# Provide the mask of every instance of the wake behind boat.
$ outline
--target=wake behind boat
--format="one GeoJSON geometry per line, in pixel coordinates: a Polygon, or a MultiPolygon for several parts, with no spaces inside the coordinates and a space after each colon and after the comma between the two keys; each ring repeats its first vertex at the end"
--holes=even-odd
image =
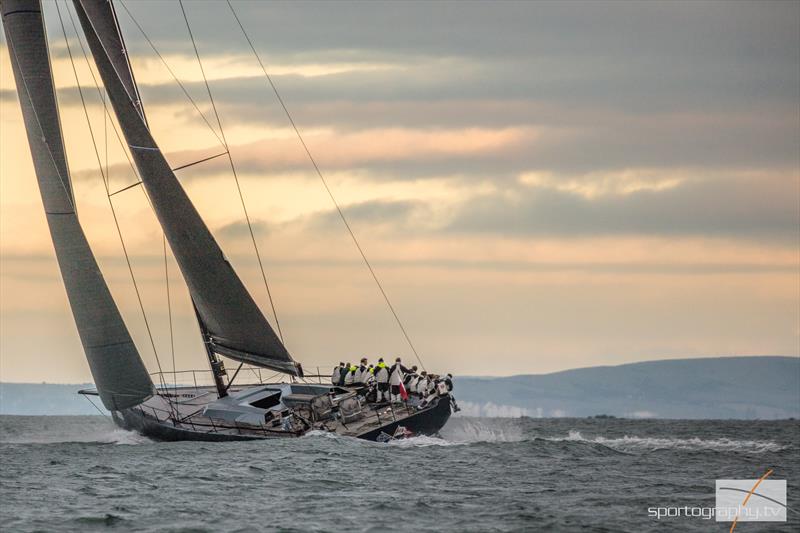
{"type": "MultiPolygon", "coordinates": [[[[208,361],[212,385],[178,386],[162,372],[150,375],[113,299],[78,218],[70,173],[67,163],[40,0],[0,0],[3,24],[33,161],[56,255],[73,314],[96,388],[81,393],[98,396],[118,425],[160,440],[232,440],[295,437],[317,429],[379,442],[416,434],[436,434],[456,407],[451,388],[444,379],[418,394],[386,397],[389,382],[381,379],[349,387],[310,382],[278,333],[260,310],[176,177],[175,171],[226,154],[235,179],[235,167],[207,80],[203,76],[225,152],[173,170],[150,131],[113,2],[106,0],[73,0],[74,11],[98,71],[140,182],[112,192],[101,164],[98,169],[116,220],[112,197],[142,185],[165,236],[164,255],[168,244],[186,283],[208,361]],[[237,384],[235,380],[243,367],[270,370],[289,377],[278,383],[237,384]],[[240,363],[233,375],[228,378],[223,358],[240,363]]],[[[414,355],[420,358],[317,165],[311,161],[414,355]]],[[[74,60],[61,10],[65,8],[68,21],[75,21],[67,3],[55,2],[70,60],[74,60]]],[[[269,290],[241,188],[237,187],[265,286],[269,290]]],[[[232,5],[227,5],[263,70],[263,64],[232,5]]],[[[183,3],[179,2],[200,68],[202,64],[183,3]]],[[[90,132],[92,128],[78,75],[72,66],[90,132]]],[[[125,5],[120,3],[143,32],[125,5]]],[[[394,379],[404,378],[399,370],[394,379]]],[[[129,270],[136,289],[133,269],[129,270]]]]}

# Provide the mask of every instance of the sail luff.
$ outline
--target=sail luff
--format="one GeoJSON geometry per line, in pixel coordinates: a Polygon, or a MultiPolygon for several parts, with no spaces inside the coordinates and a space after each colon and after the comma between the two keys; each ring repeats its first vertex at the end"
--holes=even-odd
{"type": "Polygon", "coordinates": [[[77,328],[101,401],[109,410],[119,410],[140,404],[154,393],[154,387],[104,279],[78,219],[67,166],[40,0],[0,0],[0,10],[28,139],[41,196],[59,267],[77,328]]]}
{"type": "Polygon", "coordinates": [[[165,234],[188,287],[193,301],[217,353],[241,361],[295,375],[302,375],[302,369],[292,358],[246,289],[174,174],[138,111],[123,81],[122,65],[115,64],[109,51],[118,48],[118,33],[96,25],[83,7],[92,1],[74,0],[74,5],[110,100],[160,224],[165,234]]]}
{"type": "Polygon", "coordinates": [[[99,35],[104,35],[105,48],[112,63],[122,83],[129,98],[133,103],[141,117],[146,121],[143,107],[135,80],[132,67],[128,58],[128,54],[111,0],[83,0],[81,4],[84,11],[99,35]]]}

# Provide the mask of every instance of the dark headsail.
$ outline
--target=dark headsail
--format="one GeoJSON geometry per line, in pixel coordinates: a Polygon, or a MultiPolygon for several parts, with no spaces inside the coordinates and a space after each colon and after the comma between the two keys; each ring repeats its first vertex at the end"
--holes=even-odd
{"type": "Polygon", "coordinates": [[[53,243],[72,311],[97,389],[103,403],[108,409],[117,410],[138,405],[154,393],[152,382],[109,291],[78,220],[64,149],[41,8],[40,0],[0,0],[0,9],[33,161],[53,243]]]}
{"type": "Polygon", "coordinates": [[[125,77],[123,66],[113,61],[114,51],[120,49],[119,33],[94,22],[90,15],[94,11],[83,7],[99,0],[74,0],[80,21],[117,117],[157,216],[187,284],[194,304],[216,352],[233,359],[295,375],[303,375],[300,365],[295,363],[230,264],[174,174],[151,135],[123,81],[125,77]]]}
{"type": "Polygon", "coordinates": [[[128,96],[132,100],[140,115],[144,117],[143,107],[134,77],[132,68],[127,56],[127,51],[124,44],[113,5],[112,0],[82,0],[81,6],[99,35],[106,36],[107,42],[106,48],[110,59],[118,74],[128,96]]]}

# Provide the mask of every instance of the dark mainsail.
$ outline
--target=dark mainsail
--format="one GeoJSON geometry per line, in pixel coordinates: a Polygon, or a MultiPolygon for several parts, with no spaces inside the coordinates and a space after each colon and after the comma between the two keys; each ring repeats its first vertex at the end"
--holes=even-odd
{"type": "Polygon", "coordinates": [[[124,83],[126,66],[114,60],[114,51],[121,48],[119,32],[93,19],[94,10],[90,5],[98,0],[73,0],[84,32],[118,120],[155,211],[188,287],[199,317],[216,353],[244,362],[294,375],[302,375],[301,367],[292,358],[246,289],[180,184],[157,145],[124,83]]]}
{"type": "Polygon", "coordinates": [[[110,410],[119,410],[140,404],[154,394],[153,384],[126,327],[90,248],[77,216],[64,149],[41,8],[40,0],[0,0],[0,9],[26,130],[43,203],[60,270],[83,347],[102,403],[110,410]]]}

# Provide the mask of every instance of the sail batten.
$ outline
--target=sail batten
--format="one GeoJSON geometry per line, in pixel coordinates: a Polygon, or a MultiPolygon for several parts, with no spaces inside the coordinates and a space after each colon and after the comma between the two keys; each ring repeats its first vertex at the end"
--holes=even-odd
{"type": "Polygon", "coordinates": [[[73,0],[80,21],[112,105],[146,190],[178,264],[202,323],[216,352],[236,360],[295,375],[302,375],[301,367],[294,361],[245,287],[182,187],[152,136],[129,91],[125,86],[125,65],[118,62],[110,51],[121,49],[118,32],[111,30],[108,24],[97,24],[92,15],[99,11],[93,6],[105,0],[73,0]]]}
{"type": "Polygon", "coordinates": [[[77,216],[64,148],[40,1],[36,0],[0,0],[0,9],[27,135],[42,200],[58,263],[72,312],[97,390],[104,405],[111,410],[118,410],[138,405],[154,394],[154,387],[100,270],[77,216]]]}

